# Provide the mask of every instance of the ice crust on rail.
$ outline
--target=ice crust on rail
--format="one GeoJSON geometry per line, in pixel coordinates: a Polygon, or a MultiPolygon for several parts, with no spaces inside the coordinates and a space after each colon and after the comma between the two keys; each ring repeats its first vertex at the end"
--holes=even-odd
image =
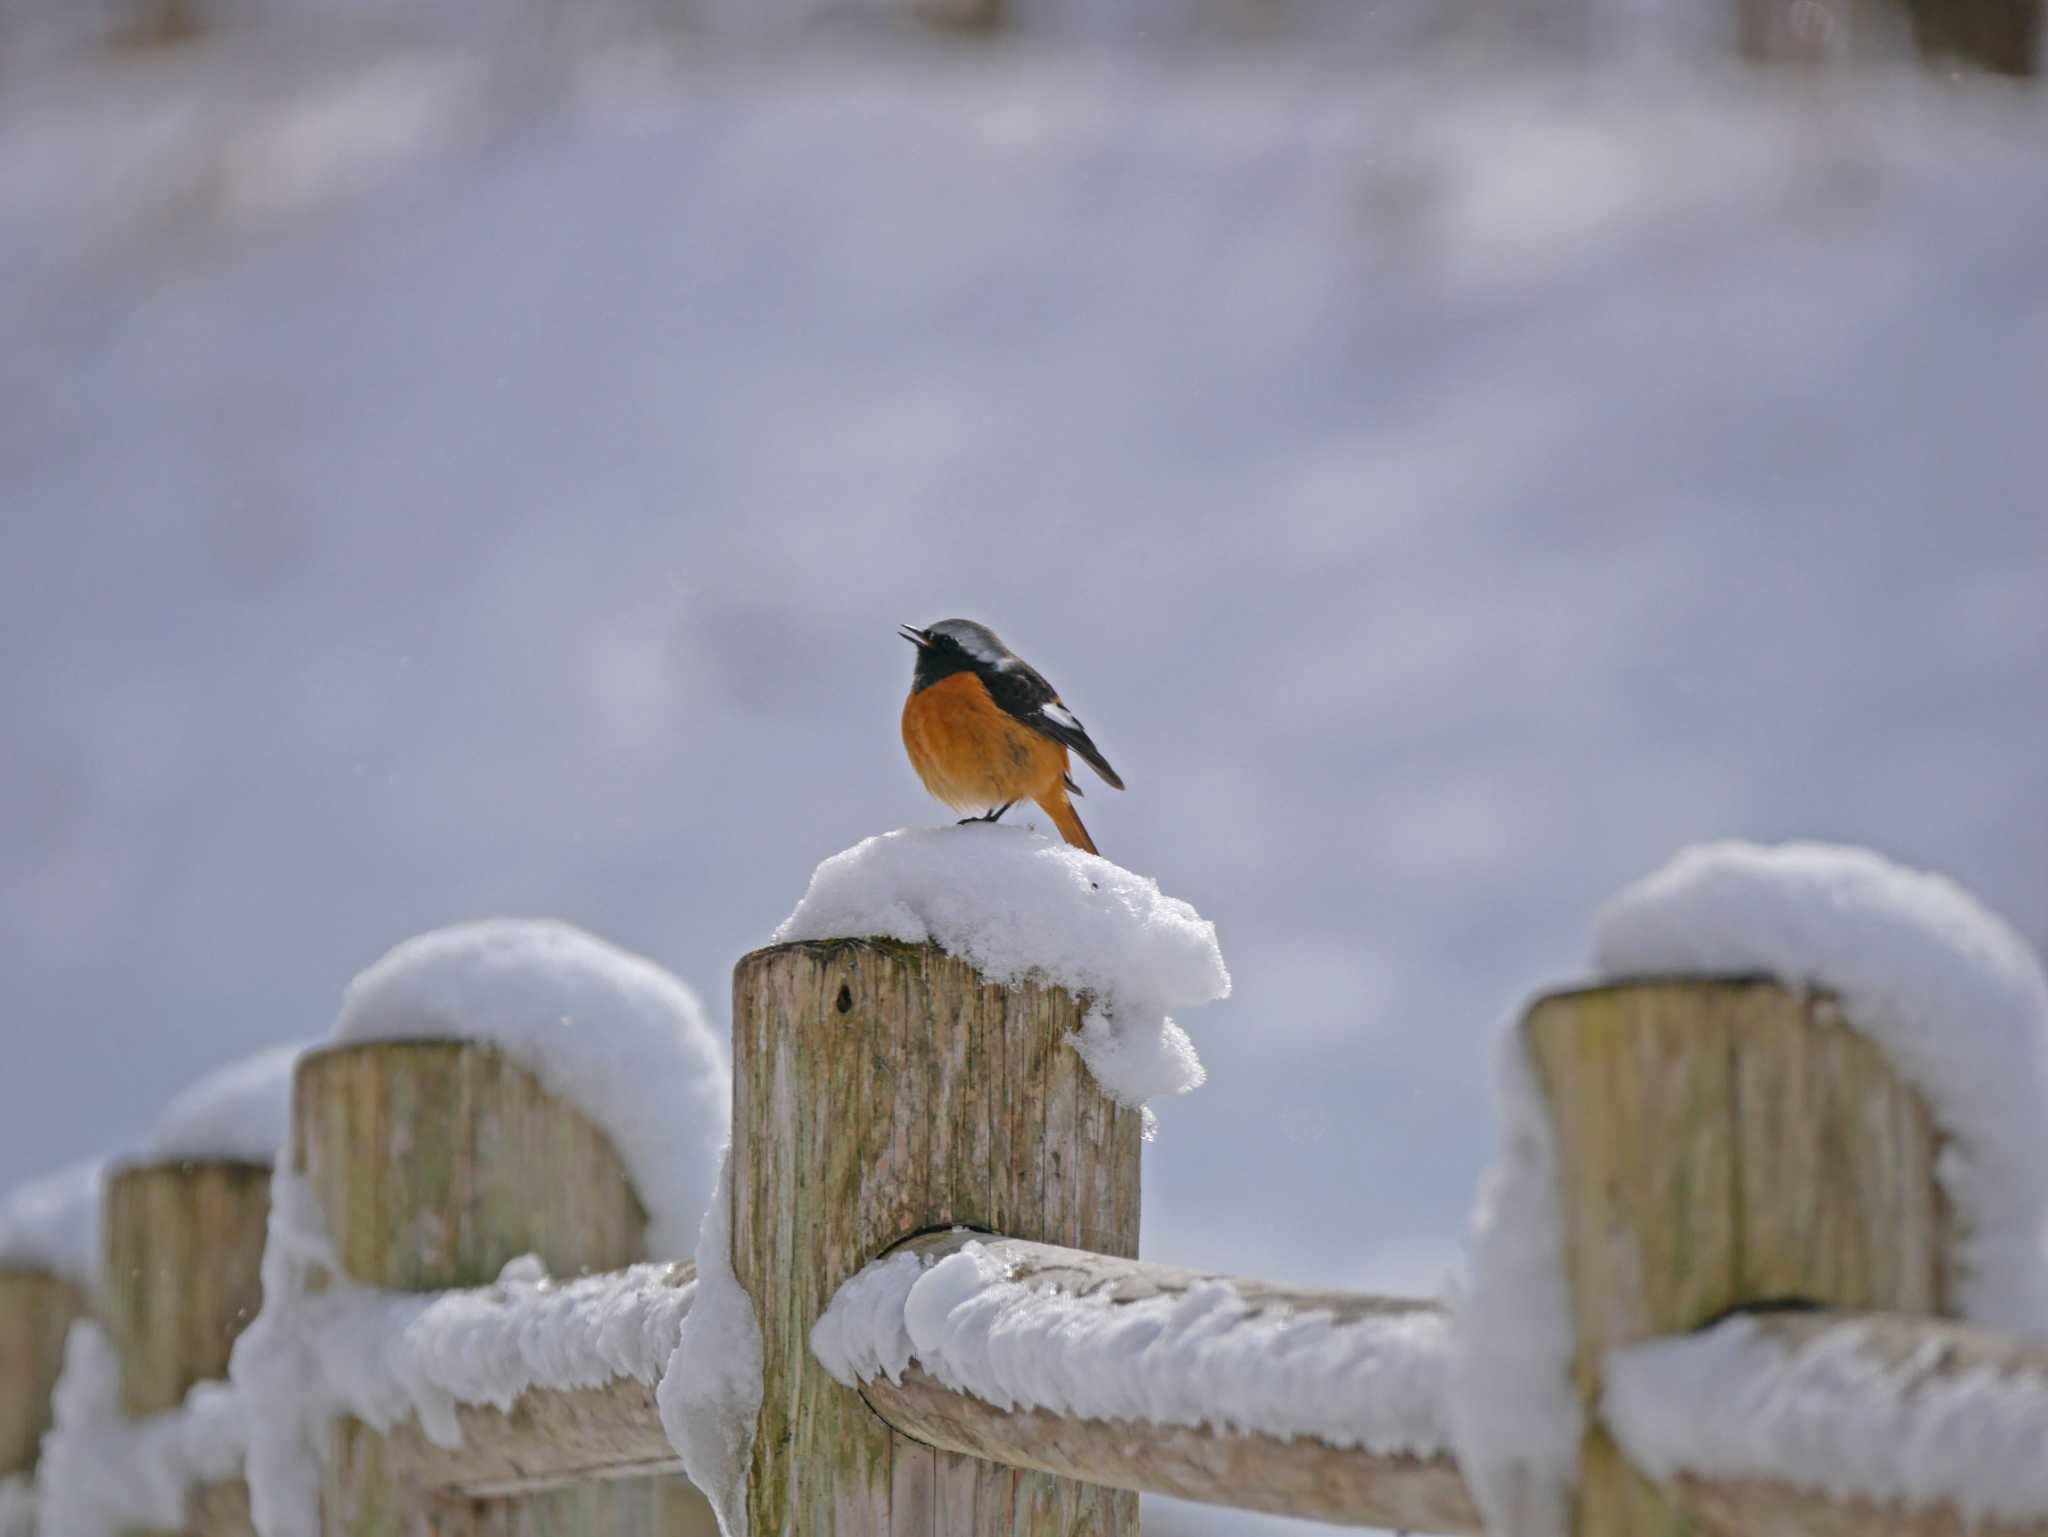
{"type": "Polygon", "coordinates": [[[235,1344],[228,1383],[198,1384],[180,1408],[139,1421],[127,1419],[120,1408],[118,1364],[98,1327],[84,1323],[73,1329],[56,1395],[56,1423],[40,1470],[41,1504],[59,1532],[109,1534],[131,1526],[173,1530],[183,1525],[183,1502],[195,1485],[245,1473],[264,1537],[318,1532],[318,1439],[330,1418],[346,1412],[381,1430],[414,1416],[429,1439],[447,1447],[461,1445],[457,1405],[490,1405],[502,1410],[533,1389],[574,1390],[628,1377],[653,1385],[671,1360],[695,1287],[673,1264],[650,1264],[578,1279],[552,1282],[532,1255],[512,1262],[493,1286],[414,1295],[351,1284],[333,1265],[301,1178],[274,1173],[272,1199],[290,1231],[281,1238],[275,1217],[265,1259],[266,1309],[235,1344]],[[308,1265],[326,1269],[325,1290],[303,1295],[308,1265]]]}
{"type": "Polygon", "coordinates": [[[623,1376],[654,1385],[673,1354],[696,1290],[671,1264],[649,1264],[573,1280],[552,1281],[532,1255],[512,1262],[491,1287],[413,1294],[362,1286],[342,1276],[307,1183],[282,1168],[273,1175],[271,1228],[264,1259],[265,1309],[236,1342],[229,1370],[248,1440],[247,1473],[255,1521],[265,1537],[319,1537],[319,1456],[326,1425],[336,1415],[349,1414],[380,1430],[415,1416],[428,1440],[450,1448],[462,1445],[457,1406],[488,1405],[507,1410],[527,1390],[593,1388],[623,1376]],[[326,1275],[324,1291],[307,1296],[305,1281],[315,1266],[326,1275]]]}
{"type": "Polygon", "coordinates": [[[2048,1336],[2048,989],[2039,959],[2014,929],[1946,877],[1903,868],[1866,849],[1806,843],[1770,847],[1725,841],[1692,848],[1613,898],[1595,923],[1595,961],[1603,975],[1763,972],[1788,985],[1820,987],[1839,995],[1848,1025],[1877,1043],[1889,1063],[1919,1091],[1948,1143],[1935,1170],[1955,1217],[1949,1264],[1962,1316],[1986,1326],[2034,1336],[2048,1336]]]}
{"type": "Polygon", "coordinates": [[[1389,1311],[1339,1323],[1327,1312],[1253,1304],[1225,1279],[1201,1279],[1184,1293],[1118,1301],[1102,1291],[1078,1295],[1016,1281],[998,1249],[972,1241],[928,1267],[913,1253],[898,1253],[868,1266],[840,1289],[810,1335],[814,1356],[848,1387],[882,1375],[897,1381],[912,1361],[950,1388],[1005,1409],[1043,1409],[1062,1416],[1316,1439],[1381,1455],[1434,1456],[1450,1446],[1444,1406],[1448,1324],[1436,1310],[1389,1311]]]}
{"type": "Polygon", "coordinates": [[[619,1377],[654,1385],[669,1362],[695,1294],[695,1284],[672,1264],[644,1263],[619,1271],[560,1281],[548,1279],[537,1257],[514,1260],[491,1287],[422,1294],[390,1292],[333,1280],[321,1296],[302,1299],[305,1342],[320,1376],[347,1412],[381,1428],[415,1415],[429,1439],[443,1446],[460,1446],[455,1406],[489,1405],[504,1411],[531,1389],[570,1390],[599,1387],[619,1377]]]}
{"type": "Polygon", "coordinates": [[[1018,828],[972,824],[960,827],[901,830],[869,838],[819,865],[802,900],[773,936],[777,942],[847,938],[882,938],[938,945],[1001,985],[1030,980],[1052,983],[1088,1000],[1087,1019],[1073,1041],[1103,1090],[1121,1103],[1138,1107],[1154,1096],[1187,1092],[1206,1076],[1193,1046],[1170,1012],[1227,997],[1231,982],[1212,925],[1185,902],[1162,894],[1156,882],[1056,840],[1018,828]]]}
{"type": "Polygon", "coordinates": [[[1935,1354],[1894,1361],[1866,1348],[1861,1331],[1846,1325],[1790,1348],[1750,1318],[1734,1318],[1701,1335],[1647,1342],[1610,1353],[1604,1367],[1603,1417],[1632,1463],[1661,1480],[1683,1471],[1710,1477],[1772,1480],[1879,1503],[1954,1506],[1967,1524],[1986,1518],[2038,1520],[2048,1516],[2048,1374],[1980,1368],[1955,1375],[1931,1373],[1935,1354]]]}

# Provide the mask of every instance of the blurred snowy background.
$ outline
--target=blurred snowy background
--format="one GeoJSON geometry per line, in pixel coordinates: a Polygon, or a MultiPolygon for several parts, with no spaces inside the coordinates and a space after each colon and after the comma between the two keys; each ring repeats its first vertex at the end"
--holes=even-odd
{"type": "MultiPolygon", "coordinates": [[[[1844,839],[1956,875],[2040,943],[2048,930],[2048,121],[2020,70],[2036,44],[2025,7],[1835,5],[1237,1],[928,5],[924,22],[868,7],[0,0],[0,979],[0,1183],[136,1142],[172,1093],[217,1061],[327,1030],[349,976],[416,930],[491,913],[563,916],[674,968],[724,1016],[729,968],[790,910],[817,861],[877,830],[949,819],[918,789],[895,732],[912,658],[893,627],[961,614],[989,622],[1058,684],[1133,788],[1083,804],[1103,850],[1218,921],[1237,993],[1184,1019],[1212,1072],[1147,1149],[1146,1254],[1289,1280],[1428,1291],[1448,1272],[1493,1134],[1488,1043],[1534,987],[1574,975],[1599,900],[1688,841],[1726,835],[1844,839]]],[[[1308,1527],[1161,1505],[1148,1531],[1231,1535],[1308,1527]]]]}

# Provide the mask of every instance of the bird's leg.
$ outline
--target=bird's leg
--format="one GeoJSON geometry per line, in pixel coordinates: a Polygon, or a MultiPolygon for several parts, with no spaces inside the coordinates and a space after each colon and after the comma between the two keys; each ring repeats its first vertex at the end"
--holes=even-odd
{"type": "Polygon", "coordinates": [[[959,819],[956,825],[968,825],[972,823],[996,823],[1017,801],[1012,800],[979,816],[959,819]]]}

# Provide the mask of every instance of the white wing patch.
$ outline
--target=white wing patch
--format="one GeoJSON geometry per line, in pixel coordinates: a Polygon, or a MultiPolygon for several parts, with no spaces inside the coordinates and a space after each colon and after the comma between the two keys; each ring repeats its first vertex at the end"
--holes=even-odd
{"type": "Polygon", "coordinates": [[[1039,713],[1059,727],[1076,732],[1084,732],[1084,728],[1076,717],[1061,704],[1056,702],[1043,705],[1039,713]]]}

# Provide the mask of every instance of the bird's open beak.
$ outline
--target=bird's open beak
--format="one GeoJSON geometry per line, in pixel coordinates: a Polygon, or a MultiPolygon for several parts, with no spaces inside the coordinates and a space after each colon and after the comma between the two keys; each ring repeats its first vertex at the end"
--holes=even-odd
{"type": "Polygon", "coordinates": [[[898,632],[900,637],[922,648],[930,645],[930,637],[928,632],[916,628],[906,624],[899,626],[898,632]]]}

